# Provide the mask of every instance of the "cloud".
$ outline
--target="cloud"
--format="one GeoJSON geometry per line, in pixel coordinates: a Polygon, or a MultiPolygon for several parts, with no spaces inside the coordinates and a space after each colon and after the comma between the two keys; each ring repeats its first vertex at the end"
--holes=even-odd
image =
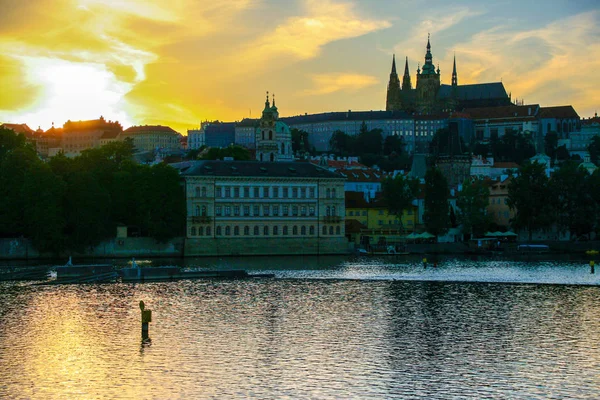
{"type": "Polygon", "coordinates": [[[391,23],[385,20],[377,20],[360,17],[355,11],[352,3],[344,3],[327,0],[306,0],[304,4],[305,8],[305,15],[289,17],[272,31],[265,34],[250,45],[243,58],[254,63],[275,59],[282,56],[286,56],[295,59],[308,59],[316,57],[324,45],[334,41],[361,36],[371,32],[390,27],[391,23]]]}
{"type": "Polygon", "coordinates": [[[456,45],[459,83],[471,83],[503,80],[506,88],[516,97],[523,99],[528,103],[539,103],[546,106],[553,105],[573,104],[582,115],[590,115],[600,102],[600,95],[597,89],[597,80],[593,75],[600,67],[600,11],[591,11],[554,21],[538,29],[516,31],[512,26],[498,26],[474,35],[469,41],[456,45]]]}
{"type": "Polygon", "coordinates": [[[332,74],[320,74],[311,76],[315,88],[306,90],[302,93],[305,95],[323,95],[341,91],[351,92],[355,92],[366,87],[374,85],[379,83],[379,80],[373,76],[349,73],[343,73],[339,74],[336,73],[332,74]]]}

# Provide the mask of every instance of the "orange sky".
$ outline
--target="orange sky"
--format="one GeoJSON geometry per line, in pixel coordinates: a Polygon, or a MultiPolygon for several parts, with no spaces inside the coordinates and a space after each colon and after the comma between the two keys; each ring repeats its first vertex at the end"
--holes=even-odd
{"type": "Polygon", "coordinates": [[[443,83],[449,83],[453,56],[456,52],[459,84],[502,80],[513,97],[545,106],[572,104],[583,118],[593,115],[600,103],[599,85],[600,55],[600,12],[595,1],[556,1],[543,7],[534,2],[509,0],[491,6],[468,0],[451,6],[440,0],[373,1],[315,0],[34,0],[2,0],[0,27],[0,122],[27,123],[32,128],[62,125],[65,121],[103,117],[120,121],[125,128],[135,124],[167,124],[182,133],[199,125],[200,121],[217,119],[229,121],[258,116],[263,106],[265,90],[275,93],[281,116],[341,110],[377,110],[385,107],[385,92],[393,52],[402,64],[408,55],[414,85],[417,65],[423,63],[427,33],[431,33],[434,62],[440,65],[443,83]]]}

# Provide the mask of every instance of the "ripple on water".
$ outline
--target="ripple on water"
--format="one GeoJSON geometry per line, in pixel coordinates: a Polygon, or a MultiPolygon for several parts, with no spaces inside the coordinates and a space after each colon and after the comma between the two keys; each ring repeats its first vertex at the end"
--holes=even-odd
{"type": "Polygon", "coordinates": [[[523,284],[517,277],[548,283],[593,284],[589,278],[579,278],[580,266],[567,264],[563,270],[551,264],[532,265],[513,263],[508,270],[497,264],[471,264],[464,262],[441,262],[436,270],[424,270],[419,263],[343,262],[328,269],[303,267],[286,270],[270,268],[286,280],[188,281],[164,283],[51,286],[0,283],[0,398],[326,398],[596,398],[600,388],[598,335],[600,331],[600,288],[589,286],[523,284]],[[150,329],[151,346],[141,347],[138,302],[143,299],[154,314],[150,329]],[[461,278],[468,283],[440,282],[451,276],[461,278]],[[494,283],[496,278],[501,282],[521,282],[512,286],[494,283]],[[486,284],[475,282],[487,276],[486,284]]]}

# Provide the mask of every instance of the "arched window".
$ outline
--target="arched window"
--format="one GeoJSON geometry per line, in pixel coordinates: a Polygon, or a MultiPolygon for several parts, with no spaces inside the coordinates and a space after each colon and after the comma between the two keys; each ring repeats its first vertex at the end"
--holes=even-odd
{"type": "Polygon", "coordinates": [[[323,226],[322,231],[322,235],[326,235],[327,233],[327,227],[325,226],[323,226]]]}
{"type": "Polygon", "coordinates": [[[193,226],[191,228],[191,236],[196,236],[196,228],[197,227],[193,226]]]}
{"type": "Polygon", "coordinates": [[[259,235],[259,228],[258,226],[254,226],[254,235],[257,236],[259,235]]]}
{"type": "Polygon", "coordinates": [[[207,236],[211,236],[211,228],[210,226],[206,228],[206,234],[207,236]]]}
{"type": "Polygon", "coordinates": [[[273,133],[271,129],[269,132],[269,140],[272,140],[273,138],[273,133]]]}
{"type": "Polygon", "coordinates": [[[217,226],[216,231],[216,236],[221,236],[222,234],[222,230],[221,226],[217,226]]]}
{"type": "Polygon", "coordinates": [[[288,235],[288,226],[284,226],[283,229],[283,235],[288,235]]]}
{"type": "Polygon", "coordinates": [[[332,225],[331,227],[330,225],[329,230],[329,235],[333,235],[334,230],[332,225]]]}
{"type": "Polygon", "coordinates": [[[550,133],[551,131],[551,123],[548,123],[547,126],[547,133],[550,133]]]}
{"type": "Polygon", "coordinates": [[[332,216],[336,216],[337,215],[336,212],[336,207],[334,206],[332,206],[331,213],[332,216]]]}
{"type": "Polygon", "coordinates": [[[329,206],[327,206],[326,209],[326,216],[330,216],[331,214],[331,210],[329,206]]]}
{"type": "Polygon", "coordinates": [[[340,226],[337,226],[336,229],[336,235],[340,235],[341,234],[341,230],[340,226]]]}
{"type": "Polygon", "coordinates": [[[230,236],[231,234],[231,230],[230,226],[226,226],[225,229],[225,234],[226,236],[230,236]]]}
{"type": "Polygon", "coordinates": [[[274,226],[273,229],[273,235],[277,235],[279,234],[278,227],[279,226],[274,226]]]}
{"type": "Polygon", "coordinates": [[[326,197],[329,198],[331,197],[331,190],[332,189],[328,188],[326,190],[326,197]]]}
{"type": "Polygon", "coordinates": [[[249,226],[245,226],[244,229],[244,235],[248,236],[250,234],[250,230],[249,226]]]}
{"type": "Polygon", "coordinates": [[[301,235],[306,235],[306,226],[302,226],[301,229],[301,235]]]}
{"type": "Polygon", "coordinates": [[[270,153],[270,161],[273,162],[274,160],[274,154],[272,153],[270,153]]]}
{"type": "Polygon", "coordinates": [[[201,225],[198,229],[198,236],[204,236],[204,227],[202,226],[201,225]]]}
{"type": "Polygon", "coordinates": [[[270,235],[269,234],[269,228],[268,226],[264,226],[263,230],[263,234],[266,236],[270,235]]]}
{"type": "Polygon", "coordinates": [[[200,197],[200,187],[195,187],[195,197],[200,197]]]}
{"type": "Polygon", "coordinates": [[[285,153],[285,144],[283,143],[281,143],[281,154],[284,155],[285,153]]]}
{"type": "Polygon", "coordinates": [[[293,235],[297,235],[298,234],[298,230],[297,226],[293,226],[292,233],[293,235]]]}
{"type": "Polygon", "coordinates": [[[194,216],[200,216],[200,206],[195,206],[194,216]]]}
{"type": "Polygon", "coordinates": [[[563,133],[567,133],[568,132],[567,129],[567,123],[565,122],[563,122],[563,133]]]}
{"type": "Polygon", "coordinates": [[[562,125],[559,121],[559,123],[557,123],[557,131],[558,133],[562,133],[562,125]]]}
{"type": "Polygon", "coordinates": [[[202,187],[202,197],[206,197],[207,195],[207,189],[206,187],[202,187]]]}
{"type": "Polygon", "coordinates": [[[266,139],[266,131],[262,131],[262,138],[263,140],[266,139]]]}
{"type": "Polygon", "coordinates": [[[202,206],[201,209],[201,216],[206,216],[207,214],[207,208],[206,206],[202,206]]]}
{"type": "Polygon", "coordinates": [[[235,226],[234,229],[234,236],[239,236],[240,233],[239,226],[235,226]]]}
{"type": "Polygon", "coordinates": [[[334,188],[332,188],[332,198],[335,198],[336,196],[336,189],[334,188]]]}

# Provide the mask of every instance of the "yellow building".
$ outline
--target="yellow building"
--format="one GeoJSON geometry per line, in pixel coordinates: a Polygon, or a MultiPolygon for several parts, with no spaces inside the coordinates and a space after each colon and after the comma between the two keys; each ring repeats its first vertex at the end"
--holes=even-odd
{"type": "Polygon", "coordinates": [[[404,211],[402,218],[402,224],[397,216],[389,213],[385,202],[382,198],[378,198],[372,202],[367,202],[362,192],[346,192],[346,221],[354,220],[364,226],[359,235],[352,235],[351,240],[358,244],[362,244],[388,242],[401,242],[404,236],[414,231],[415,228],[419,222],[418,217],[417,207],[412,205],[410,209],[404,211]]]}
{"type": "Polygon", "coordinates": [[[487,208],[487,211],[497,225],[509,228],[510,226],[510,221],[515,215],[515,210],[511,210],[508,205],[508,188],[511,178],[509,177],[503,181],[493,182],[490,187],[489,204],[487,208]]]}
{"type": "Polygon", "coordinates": [[[344,229],[344,178],[335,173],[306,162],[217,161],[195,161],[175,165],[180,171],[185,180],[187,207],[187,229],[185,254],[190,256],[213,255],[329,254],[338,254],[348,252],[344,229]]]}
{"type": "Polygon", "coordinates": [[[132,138],[134,147],[138,151],[153,151],[158,149],[169,150],[176,150],[180,148],[180,135],[170,127],[158,125],[154,126],[150,125],[146,125],[142,126],[133,126],[125,130],[119,135],[119,139],[132,138]]]}

